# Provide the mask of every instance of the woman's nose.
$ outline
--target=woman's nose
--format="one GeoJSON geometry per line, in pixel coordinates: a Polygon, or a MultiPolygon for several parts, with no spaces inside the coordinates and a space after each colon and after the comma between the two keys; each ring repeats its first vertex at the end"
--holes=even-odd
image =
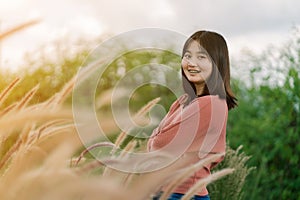
{"type": "Polygon", "coordinates": [[[195,62],[191,61],[193,60],[188,60],[188,65],[191,66],[196,66],[195,62]]]}

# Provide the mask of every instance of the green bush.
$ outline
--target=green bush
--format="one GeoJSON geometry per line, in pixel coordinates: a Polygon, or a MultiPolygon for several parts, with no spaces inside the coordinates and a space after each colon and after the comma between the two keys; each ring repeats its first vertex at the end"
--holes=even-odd
{"type": "Polygon", "coordinates": [[[246,164],[250,157],[244,154],[244,152],[240,152],[242,146],[235,150],[227,146],[225,159],[213,170],[213,172],[221,169],[228,168],[234,168],[235,170],[233,173],[215,182],[210,185],[208,185],[208,189],[210,194],[211,199],[234,200],[243,199],[244,194],[243,187],[246,182],[246,178],[250,172],[255,168],[253,167],[248,167],[246,164]]]}
{"type": "Polygon", "coordinates": [[[253,156],[249,162],[250,165],[257,166],[257,171],[249,176],[249,181],[245,188],[245,199],[297,199],[300,195],[300,173],[299,169],[300,151],[299,136],[300,138],[300,115],[299,111],[300,105],[300,33],[296,32],[293,39],[283,47],[270,49],[261,55],[253,55],[248,58],[248,64],[251,68],[248,86],[240,80],[234,82],[239,101],[239,107],[229,113],[228,130],[228,137],[233,148],[242,144],[246,153],[253,156]]]}

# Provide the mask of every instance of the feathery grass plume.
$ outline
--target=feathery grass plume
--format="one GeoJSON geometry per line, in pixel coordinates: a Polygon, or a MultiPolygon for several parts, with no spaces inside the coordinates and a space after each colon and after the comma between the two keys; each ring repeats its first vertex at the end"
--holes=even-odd
{"type": "Polygon", "coordinates": [[[241,152],[242,146],[240,146],[235,150],[231,148],[227,145],[226,150],[226,156],[222,162],[212,170],[215,171],[225,168],[233,168],[236,170],[231,174],[223,178],[224,179],[219,180],[208,186],[208,190],[210,191],[210,195],[212,199],[237,200],[243,199],[243,195],[242,191],[243,187],[246,182],[246,178],[250,172],[256,168],[254,167],[248,167],[247,162],[251,157],[244,154],[246,153],[241,152]]]}
{"type": "Polygon", "coordinates": [[[1,111],[0,112],[0,117],[8,113],[13,110],[14,110],[17,105],[17,102],[15,102],[10,105],[6,107],[1,111]]]}
{"type": "Polygon", "coordinates": [[[39,103],[41,104],[37,106],[42,107],[46,109],[50,109],[54,106],[51,106],[55,103],[54,102],[57,98],[55,97],[59,94],[57,93],[55,94],[49,98],[49,99],[42,103],[39,103]]]}
{"type": "MultiPolygon", "coordinates": [[[[112,154],[112,158],[116,159],[117,160],[125,160],[129,158],[131,152],[133,152],[136,146],[137,142],[136,140],[133,140],[127,143],[127,144],[121,152],[119,156],[113,155],[112,154]]],[[[110,172],[113,170],[108,167],[107,166],[104,170],[103,174],[101,175],[106,176],[107,176],[109,172],[110,172]]],[[[115,145],[112,147],[115,148],[115,145]]]]}
{"type": "MultiPolygon", "coordinates": [[[[154,105],[155,105],[159,102],[160,98],[155,98],[149,102],[138,111],[134,116],[135,121],[142,121],[141,118],[152,109],[154,105]]],[[[114,146],[111,151],[111,155],[114,159],[114,155],[118,149],[119,149],[121,144],[124,142],[127,137],[127,131],[128,131],[134,127],[128,127],[126,131],[122,131],[117,138],[115,142],[115,146],[114,146]]],[[[130,141],[127,144],[119,157],[120,159],[128,154],[126,153],[132,151],[133,151],[137,144],[138,143],[134,140],[130,141]]],[[[104,170],[103,175],[104,176],[108,176],[112,171],[112,169],[106,167],[104,170]]]]}
{"type": "Polygon", "coordinates": [[[0,118],[0,124],[1,130],[5,130],[7,131],[1,133],[0,137],[2,136],[9,135],[11,134],[11,130],[16,130],[17,128],[21,128],[25,126],[31,119],[31,123],[35,122],[38,123],[44,123],[51,120],[64,119],[72,119],[72,114],[70,111],[66,110],[62,110],[59,112],[54,113],[52,110],[37,110],[31,111],[29,112],[25,110],[20,110],[22,111],[15,111],[11,112],[4,116],[0,118]],[[15,126],[10,126],[13,124],[15,126]]]}
{"type": "Polygon", "coordinates": [[[20,31],[36,24],[40,22],[40,20],[38,19],[34,19],[36,20],[33,20],[23,23],[12,28],[2,33],[0,33],[0,41],[20,31]]]}
{"type": "Polygon", "coordinates": [[[208,157],[205,159],[201,160],[198,162],[190,166],[189,166],[178,172],[179,174],[176,175],[171,182],[167,184],[167,186],[164,191],[163,195],[161,197],[162,200],[167,199],[170,194],[171,194],[173,190],[181,184],[187,179],[204,166],[218,159],[223,156],[225,155],[223,154],[217,154],[208,157]]]}
{"type": "Polygon", "coordinates": [[[97,143],[90,146],[83,151],[81,153],[77,159],[75,163],[75,166],[78,166],[79,163],[84,156],[84,155],[88,153],[93,149],[101,147],[110,146],[108,147],[112,147],[116,146],[112,143],[108,142],[100,142],[102,143],[97,143]]]}
{"type": "Polygon", "coordinates": [[[32,137],[38,139],[41,137],[42,133],[48,129],[51,129],[52,127],[68,124],[69,124],[73,121],[62,119],[58,120],[55,120],[44,123],[46,124],[39,125],[41,126],[37,128],[31,136],[32,137]]]}
{"type": "Polygon", "coordinates": [[[39,88],[39,84],[38,84],[33,88],[26,94],[24,96],[22,100],[18,102],[17,107],[16,105],[15,109],[20,109],[20,110],[27,106],[27,105],[32,98],[39,88]]]}
{"type": "Polygon", "coordinates": [[[10,147],[7,148],[9,149],[5,151],[7,152],[4,152],[0,160],[0,171],[4,166],[6,163],[7,165],[9,160],[12,156],[12,154],[16,152],[20,146],[22,144],[26,143],[28,134],[32,128],[32,126],[28,125],[26,125],[23,129],[21,133],[19,138],[17,138],[16,142],[10,147]]]}
{"type": "Polygon", "coordinates": [[[57,107],[63,103],[72,91],[75,83],[75,77],[74,77],[69,81],[68,81],[57,95],[54,95],[55,98],[52,103],[55,106],[53,107],[57,107]]]}
{"type": "Polygon", "coordinates": [[[28,124],[26,125],[25,125],[21,131],[19,138],[22,142],[23,143],[27,143],[28,141],[29,136],[31,132],[33,132],[36,127],[36,124],[28,124]]]}
{"type": "MultiPolygon", "coordinates": [[[[137,141],[135,140],[131,140],[133,141],[129,141],[120,154],[116,159],[122,161],[126,160],[130,157],[130,153],[133,152],[137,144],[137,141]]],[[[128,174],[122,173],[112,169],[111,168],[106,166],[104,169],[102,176],[108,176],[108,175],[112,176],[117,176],[115,175],[112,174],[117,174],[118,177],[119,174],[119,179],[123,179],[123,183],[124,182],[128,174]]],[[[130,173],[129,174],[130,176],[130,173]]]]}
{"type": "MultiPolygon", "coordinates": [[[[9,109],[6,108],[0,117],[0,135],[1,141],[6,142],[14,142],[10,145],[4,145],[6,149],[1,148],[2,153],[3,155],[0,159],[0,170],[2,171],[12,163],[8,162],[13,159],[16,155],[17,156],[20,149],[24,149],[31,145],[33,140],[31,134],[31,138],[28,138],[30,133],[37,132],[39,126],[36,126],[36,123],[40,125],[46,122],[53,120],[72,119],[71,112],[61,111],[54,113],[49,110],[42,110],[38,109],[37,105],[34,105],[35,109],[34,110],[27,107],[28,103],[32,98],[38,89],[38,84],[26,94],[19,102],[15,102],[12,106],[8,106],[9,109]],[[11,126],[12,123],[15,126],[11,126]]],[[[7,96],[12,90],[17,83],[21,80],[18,78],[11,83],[2,93],[1,97],[2,103],[7,96]]],[[[39,134],[34,135],[39,137],[44,127],[41,127],[39,134]]]]}
{"type": "MultiPolygon", "coordinates": [[[[4,140],[13,134],[17,136],[13,144],[8,146],[9,149],[4,156],[0,158],[0,162],[2,166],[0,170],[0,191],[2,200],[21,199],[57,199],[73,199],[78,197],[74,191],[80,191],[79,196],[86,196],[88,191],[95,194],[99,197],[101,193],[106,194],[106,198],[117,196],[122,197],[111,191],[118,187],[106,188],[108,180],[97,181],[93,180],[88,181],[77,175],[73,169],[69,168],[68,158],[82,145],[73,124],[69,124],[73,117],[70,110],[60,109],[56,109],[54,113],[52,108],[45,109],[45,104],[36,104],[28,107],[28,103],[38,88],[36,87],[29,91],[22,100],[5,110],[5,115],[0,116],[0,134],[1,142],[6,144],[7,140],[4,140]],[[84,182],[85,188],[81,189],[84,182]],[[97,189],[93,184],[97,183],[97,189]],[[64,144],[68,141],[68,145],[64,144]],[[93,182],[90,185],[89,181],[93,182]],[[62,187],[57,188],[58,185],[62,187]]],[[[17,79],[2,93],[1,102],[3,102],[18,81],[17,79]]],[[[67,84],[61,95],[58,102],[61,103],[66,96],[71,91],[67,84]]],[[[117,184],[113,183],[109,185],[115,186],[117,184]]]]}
{"type": "Polygon", "coordinates": [[[188,190],[188,191],[182,198],[182,200],[188,200],[192,198],[192,196],[194,196],[197,191],[198,190],[208,184],[225,176],[232,173],[234,170],[235,169],[226,168],[228,169],[223,169],[214,173],[207,177],[200,180],[188,190]]]}
{"type": "Polygon", "coordinates": [[[40,105],[42,105],[46,108],[56,108],[56,109],[63,103],[73,90],[75,85],[79,85],[88,78],[92,75],[99,65],[103,64],[103,63],[105,59],[100,59],[92,63],[88,66],[80,68],[79,71],[82,73],[78,74],[77,74],[67,82],[59,92],[55,94],[46,101],[45,102],[40,105]]]}
{"type": "Polygon", "coordinates": [[[74,149],[79,147],[81,143],[77,136],[74,128],[69,128],[62,131],[57,131],[50,136],[45,136],[36,142],[32,144],[28,145],[20,145],[13,157],[11,159],[9,165],[3,173],[0,179],[5,182],[9,185],[14,183],[14,178],[20,176],[23,174],[25,174],[32,169],[36,168],[36,167],[41,165],[45,159],[47,159],[48,155],[56,149],[59,145],[64,143],[67,141],[73,145],[74,149]]]}
{"type": "MultiPolygon", "coordinates": [[[[50,154],[45,153],[44,159],[40,159],[35,155],[32,157],[43,162],[28,169],[28,166],[24,165],[20,167],[22,169],[20,174],[10,173],[11,177],[10,179],[7,179],[7,172],[4,177],[1,176],[0,186],[1,198],[2,200],[21,199],[19,198],[31,200],[38,199],[49,199],[55,197],[50,193],[57,193],[58,186],[63,187],[65,190],[68,183],[69,184],[77,179],[76,184],[80,185],[79,179],[71,173],[73,172],[64,166],[65,164],[65,158],[70,156],[68,146],[64,145],[64,148],[60,148],[60,146],[56,146],[56,151],[50,154]]],[[[55,195],[70,195],[75,192],[64,190],[55,195]]],[[[11,167],[15,168],[16,164],[11,167]]],[[[26,152],[22,154],[26,156],[26,152]]]]}
{"type": "Polygon", "coordinates": [[[64,102],[70,94],[72,91],[74,87],[75,81],[75,76],[65,84],[62,89],[47,100],[45,102],[41,103],[38,105],[37,106],[50,109],[57,109],[61,107],[64,102]]]}
{"type": "Polygon", "coordinates": [[[123,142],[127,136],[127,133],[124,131],[122,131],[116,139],[115,142],[115,147],[112,149],[111,154],[113,155],[123,142]]]}
{"type": "Polygon", "coordinates": [[[21,78],[17,78],[14,80],[1,92],[0,97],[0,107],[6,99],[7,97],[18,83],[20,82],[21,78]]]}
{"type": "Polygon", "coordinates": [[[135,140],[133,140],[129,142],[128,143],[123,150],[119,156],[120,160],[121,159],[125,157],[126,159],[126,156],[132,152],[133,152],[133,151],[135,148],[137,144],[137,141],[135,140]]]}
{"type": "Polygon", "coordinates": [[[70,129],[75,129],[75,128],[74,124],[64,124],[66,125],[59,126],[55,126],[51,128],[47,129],[45,129],[47,130],[43,132],[45,133],[40,134],[44,137],[40,137],[35,140],[31,140],[33,141],[32,143],[40,140],[44,140],[48,138],[46,137],[51,137],[55,134],[58,134],[63,133],[69,130],[70,129]]]}
{"type": "MultiPolygon", "coordinates": [[[[154,99],[149,102],[144,106],[134,115],[133,119],[135,119],[135,121],[139,121],[140,122],[142,121],[141,118],[150,111],[153,107],[154,106],[160,101],[160,99],[159,97],[154,99]]],[[[112,149],[111,154],[114,154],[119,147],[120,149],[120,147],[127,137],[127,132],[128,132],[134,127],[128,127],[126,131],[122,131],[116,139],[115,142],[115,147],[112,149]]]]}
{"type": "Polygon", "coordinates": [[[9,149],[2,157],[0,161],[0,172],[3,168],[4,166],[5,168],[6,163],[7,165],[9,160],[12,156],[14,152],[15,153],[18,149],[20,146],[22,142],[21,140],[17,140],[9,149]]]}
{"type": "MultiPolygon", "coordinates": [[[[118,160],[125,160],[129,157],[131,152],[135,149],[137,142],[138,141],[133,140],[131,141],[129,141],[125,147],[121,152],[119,156],[116,157],[115,155],[111,155],[113,159],[114,158],[118,160]]],[[[116,170],[114,170],[109,167],[105,167],[103,172],[102,176],[107,176],[112,174],[110,173],[116,172],[116,170]]]]}
{"type": "Polygon", "coordinates": [[[155,105],[160,101],[160,97],[158,97],[154,99],[149,102],[138,111],[135,115],[135,117],[143,116],[144,115],[150,111],[153,107],[155,105]]]}

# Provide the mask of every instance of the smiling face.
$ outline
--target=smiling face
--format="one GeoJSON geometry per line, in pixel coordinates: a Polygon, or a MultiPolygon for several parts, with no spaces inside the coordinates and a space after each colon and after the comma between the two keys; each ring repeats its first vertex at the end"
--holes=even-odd
{"type": "Polygon", "coordinates": [[[197,95],[201,95],[204,89],[205,83],[205,82],[210,76],[212,72],[212,63],[207,53],[200,45],[197,41],[192,41],[189,45],[184,54],[182,59],[182,63],[181,63],[183,71],[189,81],[194,84],[197,91],[197,95]]]}

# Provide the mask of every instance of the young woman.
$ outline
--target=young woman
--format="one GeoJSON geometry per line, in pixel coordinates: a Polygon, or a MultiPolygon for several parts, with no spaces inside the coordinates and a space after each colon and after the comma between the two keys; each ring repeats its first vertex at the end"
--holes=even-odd
{"type": "MultiPolygon", "coordinates": [[[[219,33],[208,31],[198,31],[188,38],[183,48],[181,67],[183,88],[186,94],[178,98],[171,106],[169,111],[160,124],[153,132],[148,142],[148,151],[164,150],[179,155],[180,152],[187,153],[197,153],[197,158],[192,162],[196,162],[212,154],[225,152],[226,142],[226,127],[228,110],[232,109],[237,105],[237,101],[230,87],[230,68],[227,44],[224,38],[219,33]]],[[[222,159],[205,166],[183,183],[175,189],[169,199],[179,199],[199,180],[208,176],[212,167],[216,166],[222,159]]],[[[192,199],[208,200],[209,196],[206,187],[200,189],[192,199]]],[[[152,199],[159,199],[158,195],[152,199]]],[[[165,190],[163,186],[162,192],[165,190]]]]}

